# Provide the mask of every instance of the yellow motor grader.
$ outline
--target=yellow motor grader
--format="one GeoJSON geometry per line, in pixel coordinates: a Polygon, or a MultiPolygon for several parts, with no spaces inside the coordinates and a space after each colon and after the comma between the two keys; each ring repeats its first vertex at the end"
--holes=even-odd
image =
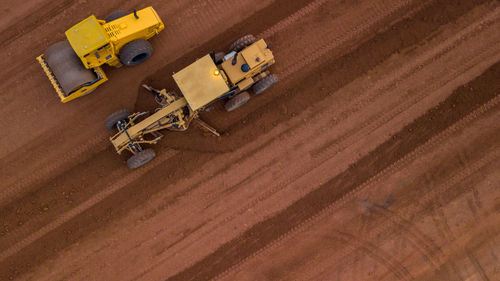
{"type": "Polygon", "coordinates": [[[111,14],[104,20],[99,20],[93,15],[78,23],[69,29],[65,33],[67,39],[51,45],[45,53],[36,58],[40,64],[60,98],[61,102],[65,103],[74,99],[90,93],[100,85],[108,80],[101,67],[104,63],[119,68],[123,64],[129,66],[140,64],[150,57],[153,51],[152,45],[146,40],[164,30],[164,25],[157,13],[152,7],[148,7],[132,13],[124,11],[118,11],[111,14]]]}
{"type": "Polygon", "coordinates": [[[236,41],[231,45],[227,54],[222,52],[217,53],[211,52],[173,75],[174,79],[182,95],[164,90],[158,90],[146,85],[142,86],[155,95],[155,99],[161,106],[153,114],[148,116],[148,112],[142,112],[132,113],[127,110],[121,110],[109,115],[105,122],[106,128],[119,131],[109,139],[118,153],[128,149],[133,155],[126,161],[129,168],[137,168],[151,161],[155,156],[155,152],[151,149],[143,149],[141,145],[157,143],[163,136],[158,130],[167,129],[173,131],[185,131],[193,120],[214,134],[219,136],[216,130],[200,120],[199,115],[209,105],[219,100],[225,100],[224,108],[228,111],[233,111],[247,102],[250,98],[249,89],[255,94],[261,94],[278,81],[276,74],[270,74],[268,67],[275,62],[273,54],[269,47],[263,39],[258,40],[252,35],[246,35],[236,41]]]}

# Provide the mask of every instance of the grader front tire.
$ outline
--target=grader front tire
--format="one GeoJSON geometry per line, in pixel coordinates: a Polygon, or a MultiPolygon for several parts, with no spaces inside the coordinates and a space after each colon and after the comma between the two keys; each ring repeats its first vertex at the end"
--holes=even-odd
{"type": "Polygon", "coordinates": [[[229,52],[236,51],[234,52],[239,52],[248,46],[256,42],[256,37],[255,39],[254,35],[248,34],[250,35],[246,35],[240,38],[230,45],[229,50],[229,52]]]}
{"type": "Polygon", "coordinates": [[[261,94],[268,89],[273,85],[277,83],[278,81],[279,80],[277,75],[275,74],[271,74],[263,78],[256,83],[252,86],[252,91],[257,95],[261,94]]]}
{"type": "Polygon", "coordinates": [[[225,53],[223,52],[218,52],[214,54],[214,62],[217,64],[221,64],[223,61],[223,57],[224,59],[225,53]]]}
{"type": "Polygon", "coordinates": [[[139,152],[138,152],[132,156],[127,160],[127,166],[131,169],[135,169],[140,167],[146,164],[156,157],[156,155],[153,149],[146,149],[139,152]]]}
{"type": "Polygon", "coordinates": [[[233,111],[240,107],[246,103],[247,103],[250,98],[250,96],[248,92],[244,91],[234,96],[227,101],[224,105],[225,108],[227,112],[233,111]]]}
{"type": "Polygon", "coordinates": [[[118,122],[121,121],[126,120],[131,114],[132,113],[128,110],[126,109],[122,109],[120,110],[115,112],[109,115],[105,120],[105,127],[109,130],[113,130],[118,122]]]}

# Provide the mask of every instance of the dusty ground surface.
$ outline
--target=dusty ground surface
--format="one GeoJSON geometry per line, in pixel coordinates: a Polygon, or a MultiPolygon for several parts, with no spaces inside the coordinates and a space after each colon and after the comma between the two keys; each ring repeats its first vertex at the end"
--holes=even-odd
{"type": "Polygon", "coordinates": [[[0,186],[0,280],[368,280],[500,280],[500,2],[484,0],[358,0],[164,1],[153,3],[167,28],[151,41],[156,52],[147,63],[133,68],[106,69],[110,80],[89,96],[62,105],[34,58],[62,37],[66,28],[93,12],[101,19],[114,10],[139,8],[146,5],[143,1],[29,0],[18,6],[6,2],[0,4],[0,44],[2,48],[0,99],[0,186]],[[202,118],[223,133],[221,138],[212,137],[195,126],[185,133],[166,132],[165,138],[155,147],[158,157],[145,167],[132,171],[125,167],[126,158],[115,154],[108,141],[110,133],[103,128],[104,117],[118,109],[153,110],[153,99],[138,86],[144,81],[158,88],[174,88],[170,74],[211,50],[225,50],[234,39],[249,32],[268,40],[277,59],[271,70],[280,76],[280,83],[235,112],[225,113],[220,103],[202,118]]]}

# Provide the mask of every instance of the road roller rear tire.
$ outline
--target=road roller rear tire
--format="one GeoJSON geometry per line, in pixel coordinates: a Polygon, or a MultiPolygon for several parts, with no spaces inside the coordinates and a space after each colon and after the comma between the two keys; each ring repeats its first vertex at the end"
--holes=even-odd
{"type": "Polygon", "coordinates": [[[127,15],[131,13],[126,11],[120,10],[119,10],[112,13],[105,18],[106,23],[108,23],[115,20],[127,15]]]}
{"type": "Polygon", "coordinates": [[[121,49],[119,54],[120,60],[124,65],[128,66],[132,66],[137,65],[147,60],[153,53],[153,49],[151,43],[146,40],[142,39],[138,39],[128,43],[121,49]]]}

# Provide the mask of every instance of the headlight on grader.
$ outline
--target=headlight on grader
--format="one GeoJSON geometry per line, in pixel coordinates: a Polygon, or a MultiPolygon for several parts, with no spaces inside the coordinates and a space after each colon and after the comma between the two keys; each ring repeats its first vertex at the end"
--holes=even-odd
{"type": "Polygon", "coordinates": [[[221,72],[217,69],[212,73],[216,76],[218,76],[220,73],[221,72]]]}

